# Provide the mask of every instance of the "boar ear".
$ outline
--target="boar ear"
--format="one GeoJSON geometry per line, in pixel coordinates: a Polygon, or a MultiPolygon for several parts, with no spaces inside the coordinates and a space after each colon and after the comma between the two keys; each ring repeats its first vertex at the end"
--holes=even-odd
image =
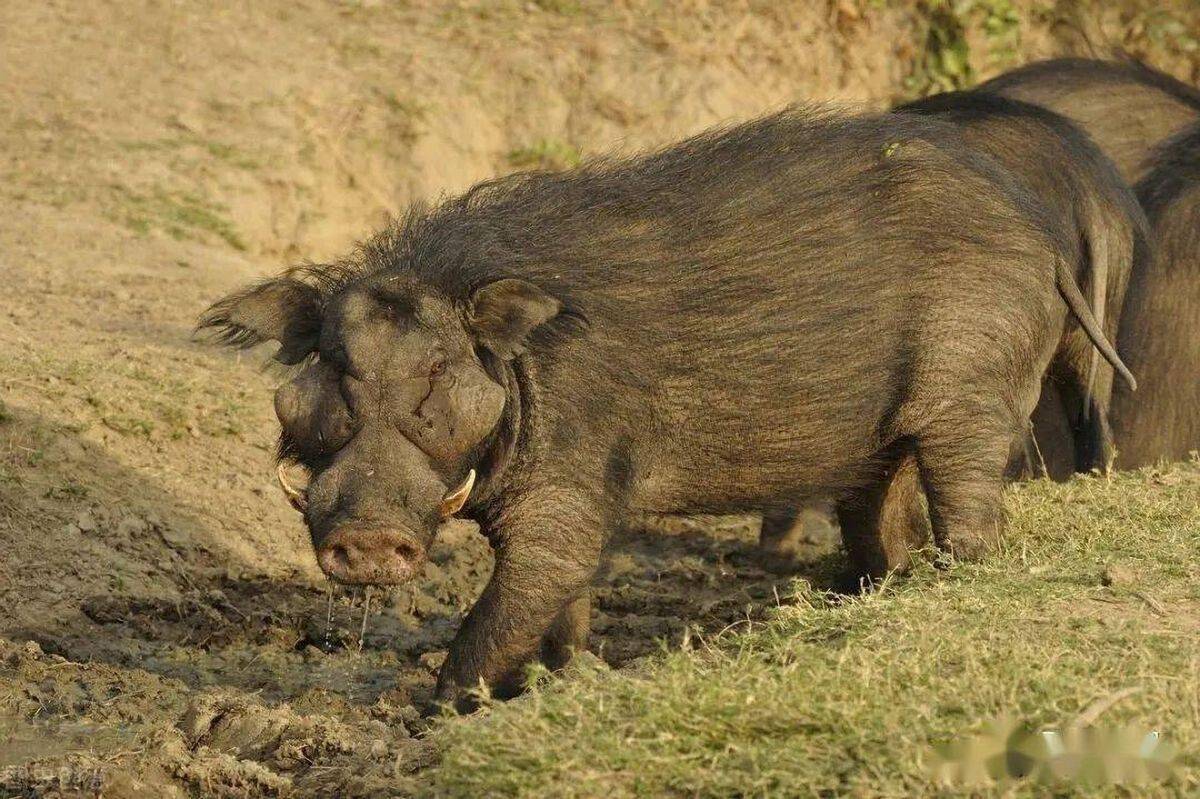
{"type": "Polygon", "coordinates": [[[534,329],[555,317],[561,309],[561,302],[527,281],[516,279],[501,279],[478,289],[472,297],[468,315],[468,325],[478,341],[503,359],[509,359],[523,352],[528,336],[534,329]]]}
{"type": "Polygon", "coordinates": [[[320,326],[320,296],[317,289],[292,277],[286,275],[256,285],[216,302],[200,317],[196,330],[215,329],[217,341],[228,346],[248,348],[269,340],[278,341],[281,346],[274,358],[284,364],[296,364],[317,348],[320,326]]]}

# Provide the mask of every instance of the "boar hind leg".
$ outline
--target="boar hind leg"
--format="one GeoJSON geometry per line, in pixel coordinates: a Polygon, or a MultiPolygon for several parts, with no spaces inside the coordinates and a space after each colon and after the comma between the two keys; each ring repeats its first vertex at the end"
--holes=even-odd
{"type": "Polygon", "coordinates": [[[1058,387],[1062,411],[1069,423],[1074,447],[1074,471],[1088,473],[1094,470],[1107,474],[1116,455],[1112,432],[1109,422],[1109,408],[1112,391],[1113,372],[1103,363],[1093,369],[1090,343],[1086,342],[1089,352],[1076,352],[1074,347],[1051,369],[1059,376],[1058,387]]]}
{"type": "Polygon", "coordinates": [[[1041,393],[1031,417],[1029,433],[1014,447],[1014,459],[1006,476],[1009,480],[1032,479],[1047,477],[1059,481],[1067,480],[1076,468],[1076,434],[1071,416],[1066,413],[1066,403],[1052,373],[1043,383],[1041,393]]]}
{"type": "Polygon", "coordinates": [[[569,663],[573,655],[586,649],[589,635],[591,602],[589,593],[585,592],[580,596],[569,602],[559,614],[542,640],[541,649],[541,662],[551,670],[561,669],[569,663]]]}
{"type": "Polygon", "coordinates": [[[1002,429],[981,426],[979,417],[959,419],[936,430],[929,430],[917,443],[917,458],[929,508],[929,514],[935,545],[956,560],[977,560],[993,552],[998,545],[1003,526],[1003,477],[1011,445],[1019,430],[1015,424],[1002,429]]]}
{"type": "Polygon", "coordinates": [[[846,575],[847,588],[855,589],[882,579],[892,572],[904,572],[910,564],[910,551],[923,547],[929,539],[929,522],[920,500],[920,480],[915,459],[910,455],[904,455],[889,466],[878,481],[842,500],[837,507],[837,515],[849,561],[849,569],[846,575]]]}

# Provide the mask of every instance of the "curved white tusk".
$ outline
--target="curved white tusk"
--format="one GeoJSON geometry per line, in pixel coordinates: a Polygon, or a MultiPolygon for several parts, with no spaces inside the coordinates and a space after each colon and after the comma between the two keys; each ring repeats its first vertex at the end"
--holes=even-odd
{"type": "Polygon", "coordinates": [[[284,464],[277,465],[277,479],[283,491],[287,497],[291,505],[298,511],[302,513],[306,511],[308,503],[307,491],[298,489],[293,486],[289,483],[287,478],[284,464]]]}
{"type": "Polygon", "coordinates": [[[449,491],[443,496],[440,505],[440,512],[443,519],[453,516],[464,506],[470,494],[476,477],[475,469],[470,469],[462,484],[456,488],[449,491]]]}

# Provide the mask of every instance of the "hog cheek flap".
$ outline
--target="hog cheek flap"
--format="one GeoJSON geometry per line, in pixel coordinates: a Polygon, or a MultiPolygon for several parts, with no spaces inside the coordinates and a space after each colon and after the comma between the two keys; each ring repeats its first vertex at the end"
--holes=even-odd
{"type": "Polygon", "coordinates": [[[334,451],[346,443],[352,435],[349,412],[338,390],[338,373],[325,364],[317,363],[306,368],[292,383],[295,398],[294,417],[288,420],[288,431],[292,439],[308,454],[319,455],[334,451]]]}
{"type": "Polygon", "coordinates": [[[477,376],[470,370],[452,370],[426,384],[426,391],[409,406],[413,410],[396,421],[400,430],[430,456],[440,460],[449,460],[463,455],[490,433],[497,422],[503,409],[505,396],[502,388],[482,375],[477,376]]]}
{"type": "Polygon", "coordinates": [[[348,409],[339,396],[330,396],[326,395],[321,402],[312,425],[308,429],[319,430],[319,439],[316,443],[324,453],[335,451],[345,445],[351,439],[352,431],[348,409]]]}

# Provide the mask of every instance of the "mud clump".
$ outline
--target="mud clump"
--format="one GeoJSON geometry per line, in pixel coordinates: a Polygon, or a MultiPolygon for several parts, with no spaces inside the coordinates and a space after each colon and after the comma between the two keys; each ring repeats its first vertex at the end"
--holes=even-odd
{"type": "Polygon", "coordinates": [[[413,738],[405,725],[418,719],[411,703],[398,708],[394,702],[409,695],[392,693],[369,706],[353,706],[330,695],[301,695],[298,705],[270,702],[228,688],[193,692],[179,682],[113,666],[75,663],[43,652],[34,642],[18,645],[0,640],[0,686],[0,739],[6,742],[4,759],[0,759],[0,789],[20,795],[188,795],[195,790],[206,796],[348,795],[361,796],[395,796],[412,774],[433,763],[437,755],[431,743],[413,738]]]}
{"type": "Polygon", "coordinates": [[[435,762],[436,754],[433,744],[410,737],[404,725],[369,717],[354,725],[330,716],[300,714],[288,705],[270,707],[239,696],[219,693],[195,698],[178,725],[185,747],[175,753],[180,775],[206,792],[220,792],[223,788],[240,789],[242,780],[254,781],[258,789],[275,793],[295,787],[312,794],[328,791],[365,795],[384,794],[413,773],[435,762]]]}

